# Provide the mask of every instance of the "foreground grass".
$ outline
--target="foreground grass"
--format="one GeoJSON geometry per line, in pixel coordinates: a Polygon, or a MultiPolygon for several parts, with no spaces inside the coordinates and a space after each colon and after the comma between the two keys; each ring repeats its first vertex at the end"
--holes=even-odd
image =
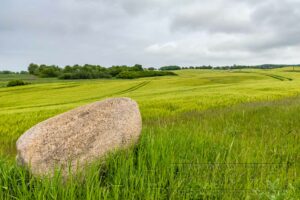
{"type": "Polygon", "coordinates": [[[194,70],[178,71],[179,77],[164,77],[133,80],[109,80],[75,81],[35,84],[13,88],[0,88],[0,199],[223,199],[296,199],[300,195],[299,164],[300,97],[290,97],[300,95],[300,74],[286,69],[278,70],[237,70],[228,72],[207,70],[194,70]],[[104,98],[114,96],[128,96],[138,101],[143,118],[143,130],[141,139],[138,145],[128,150],[113,153],[105,161],[105,165],[96,164],[84,173],[86,178],[75,177],[63,183],[59,177],[41,180],[33,177],[25,170],[15,165],[14,161],[16,140],[22,133],[35,124],[57,114],[78,106],[104,98]]]}
{"type": "Polygon", "coordinates": [[[141,141],[137,146],[125,151],[120,151],[110,155],[106,160],[106,165],[95,165],[85,172],[86,178],[74,178],[62,183],[60,177],[43,181],[33,177],[25,170],[6,160],[2,160],[0,164],[0,199],[16,198],[27,199],[200,199],[205,198],[222,199],[297,199],[300,194],[299,164],[300,140],[299,132],[300,128],[299,118],[300,106],[300,98],[293,98],[270,103],[251,103],[223,109],[217,109],[200,112],[183,113],[179,116],[162,119],[152,119],[145,122],[141,141]]]}

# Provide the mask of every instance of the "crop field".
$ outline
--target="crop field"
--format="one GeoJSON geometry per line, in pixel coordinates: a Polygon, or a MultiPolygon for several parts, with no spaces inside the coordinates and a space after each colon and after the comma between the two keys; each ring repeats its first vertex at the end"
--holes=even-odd
{"type": "Polygon", "coordinates": [[[152,77],[129,80],[72,80],[42,79],[27,75],[0,76],[0,199],[202,199],[299,199],[300,189],[300,73],[290,68],[267,70],[252,69],[234,70],[182,70],[176,71],[177,76],[152,77]],[[113,152],[106,158],[104,164],[96,163],[88,168],[84,174],[62,181],[59,174],[52,178],[42,179],[34,177],[26,170],[15,164],[15,143],[19,136],[32,126],[48,118],[76,107],[107,98],[109,97],[130,97],[138,102],[143,120],[143,128],[140,142],[129,149],[113,152]],[[8,80],[17,78],[33,83],[28,85],[16,87],[5,87],[8,80]]]}

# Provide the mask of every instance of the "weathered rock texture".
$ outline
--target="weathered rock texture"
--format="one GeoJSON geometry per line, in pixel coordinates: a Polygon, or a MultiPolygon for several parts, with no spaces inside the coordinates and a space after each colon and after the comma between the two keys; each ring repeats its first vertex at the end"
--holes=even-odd
{"type": "Polygon", "coordinates": [[[63,169],[63,175],[67,176],[67,168],[70,168],[73,173],[87,164],[92,162],[102,157],[107,153],[117,148],[123,148],[137,141],[141,132],[142,122],[139,110],[137,103],[129,98],[111,98],[106,100],[83,106],[48,119],[36,125],[24,133],[17,141],[17,149],[18,153],[17,158],[18,163],[29,167],[33,174],[40,175],[53,174],[54,170],[58,167],[63,169]]]}

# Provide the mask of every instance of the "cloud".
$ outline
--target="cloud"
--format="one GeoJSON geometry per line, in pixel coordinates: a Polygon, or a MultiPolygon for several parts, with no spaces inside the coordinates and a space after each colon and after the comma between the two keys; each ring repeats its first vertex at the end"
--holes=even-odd
{"type": "Polygon", "coordinates": [[[93,63],[108,66],[116,64],[130,64],[140,63],[146,66],[159,66],[167,64],[195,65],[210,64],[224,65],[237,63],[252,64],[275,62],[286,63],[300,62],[300,36],[300,10],[300,3],[296,0],[247,0],[243,1],[231,0],[205,0],[201,1],[193,0],[97,0],[82,0],[46,1],[30,0],[26,1],[18,0],[2,0],[0,10],[0,69],[23,70],[31,62],[63,65],[93,63]]]}
{"type": "Polygon", "coordinates": [[[146,51],[153,53],[160,53],[158,54],[164,53],[168,54],[173,52],[173,51],[177,49],[177,45],[176,42],[166,42],[168,43],[160,44],[155,44],[151,45],[146,48],[146,51]]]}
{"type": "Polygon", "coordinates": [[[172,21],[171,27],[173,31],[184,29],[187,31],[200,31],[214,33],[218,32],[225,33],[231,33],[248,32],[252,29],[250,18],[250,8],[244,4],[236,3],[235,6],[227,6],[225,1],[217,1],[217,3],[209,3],[203,4],[203,2],[200,2],[189,5],[184,6],[177,10],[174,17],[172,21]]]}

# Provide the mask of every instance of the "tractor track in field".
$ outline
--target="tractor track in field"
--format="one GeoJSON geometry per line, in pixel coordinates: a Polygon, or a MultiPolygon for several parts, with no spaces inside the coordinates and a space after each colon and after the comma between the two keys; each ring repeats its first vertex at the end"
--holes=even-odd
{"type": "Polygon", "coordinates": [[[135,91],[140,88],[145,86],[151,82],[152,81],[145,81],[143,82],[138,84],[125,90],[115,93],[114,95],[118,95],[127,93],[135,91]]]}
{"type": "Polygon", "coordinates": [[[286,77],[273,74],[260,73],[260,74],[276,79],[282,81],[291,81],[294,79],[286,77]]]}
{"type": "Polygon", "coordinates": [[[260,72],[256,72],[242,71],[238,71],[234,73],[253,73],[266,76],[282,81],[292,81],[293,79],[291,78],[278,75],[274,74],[265,73],[263,72],[264,73],[260,72]]]}
{"type": "Polygon", "coordinates": [[[261,75],[267,76],[281,81],[291,81],[294,79],[291,78],[278,75],[274,74],[265,73],[255,72],[251,72],[254,73],[261,75]]]}
{"type": "Polygon", "coordinates": [[[132,92],[137,90],[149,84],[152,81],[143,81],[142,83],[138,83],[138,84],[131,87],[127,89],[114,93],[106,95],[94,97],[83,99],[78,100],[64,103],[60,103],[48,104],[32,106],[16,107],[6,109],[6,110],[19,109],[33,108],[44,107],[53,106],[64,105],[81,102],[91,100],[100,100],[101,98],[110,97],[117,95],[120,95],[132,92]]]}

